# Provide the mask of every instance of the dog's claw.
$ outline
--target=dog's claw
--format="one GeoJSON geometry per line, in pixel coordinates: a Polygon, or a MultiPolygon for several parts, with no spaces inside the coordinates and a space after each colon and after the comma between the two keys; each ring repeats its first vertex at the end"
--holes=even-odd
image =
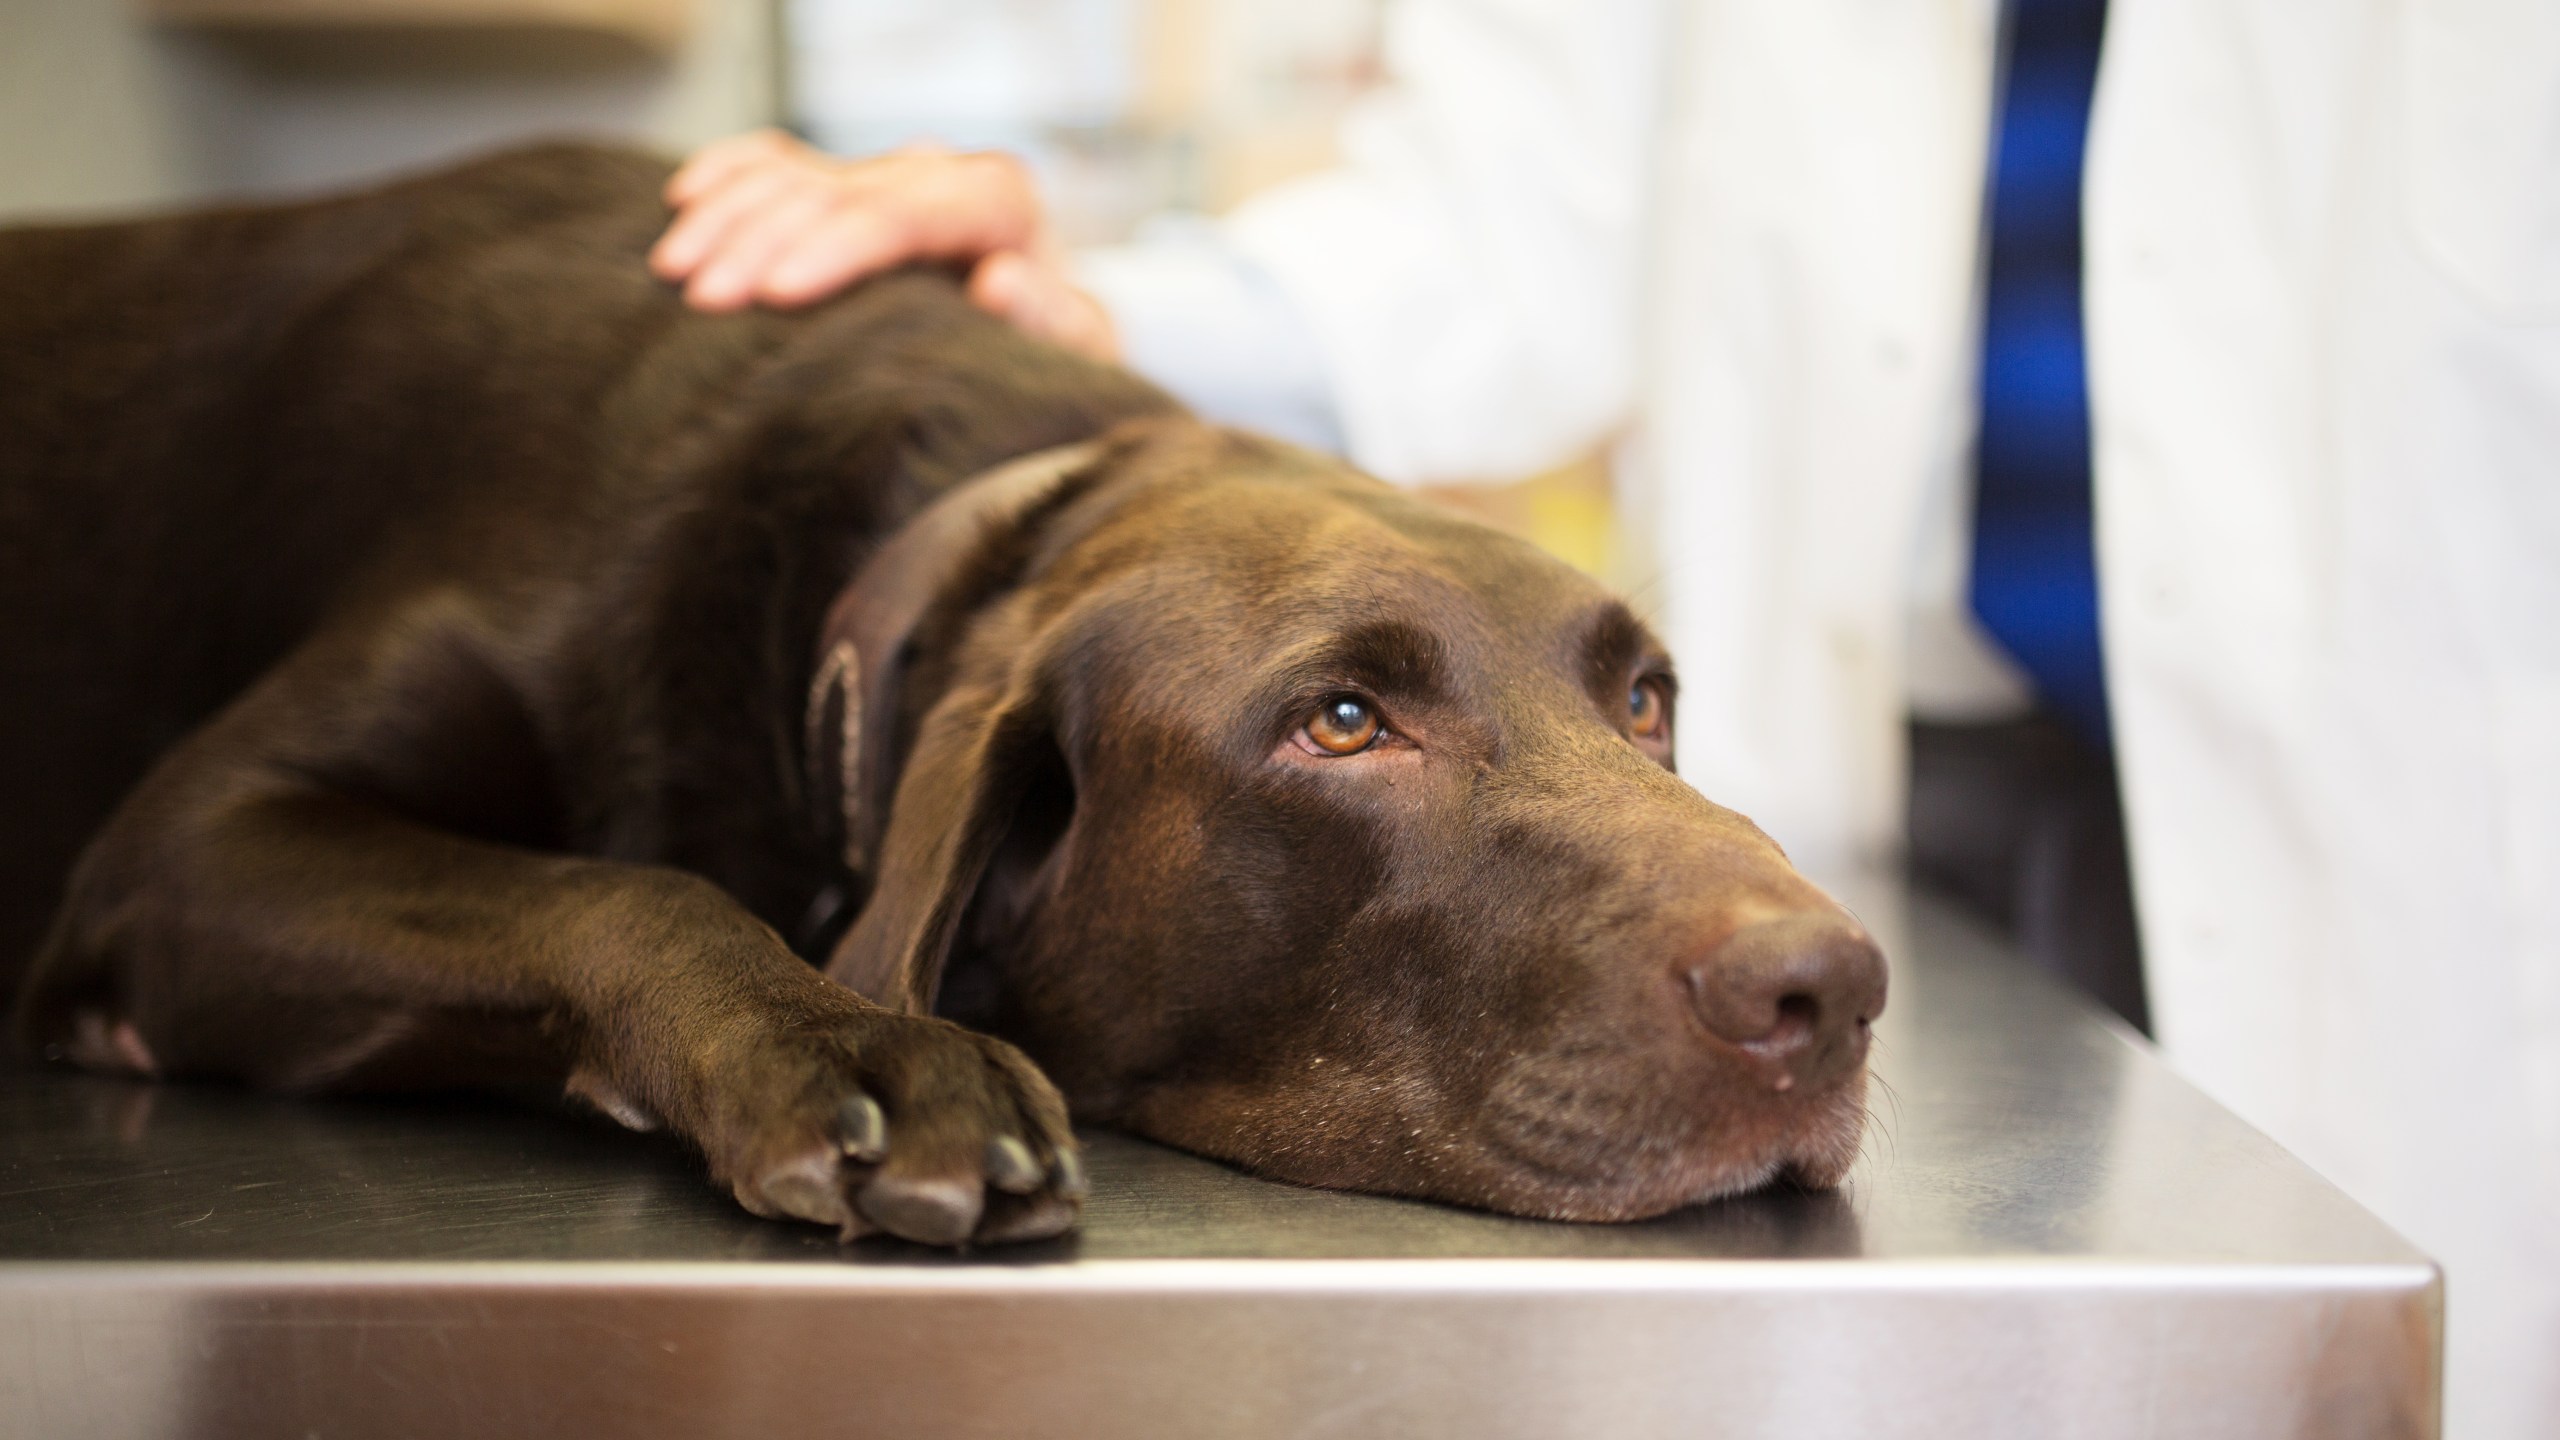
{"type": "Polygon", "coordinates": [[[1054,1168],[1056,1194],[1066,1199],[1080,1201],[1088,1194],[1089,1186],[1078,1152],[1063,1148],[1057,1155],[1054,1168]]]}
{"type": "Polygon", "coordinates": [[[1023,1197],[1001,1196],[991,1203],[972,1239],[978,1243],[999,1244],[1053,1239],[1072,1230],[1078,1221],[1077,1203],[1051,1194],[1023,1197]]]}
{"type": "Polygon", "coordinates": [[[843,1153],[863,1163],[875,1163],[885,1156],[887,1149],[887,1130],[885,1114],[877,1101],[865,1094],[856,1094],[847,1098],[839,1107],[838,1118],[843,1153]]]}
{"type": "Polygon", "coordinates": [[[908,1240],[935,1245],[956,1246],[970,1239],[984,1208],[983,1187],[951,1181],[875,1180],[856,1196],[856,1204],[862,1215],[883,1229],[908,1240]]]}
{"type": "Polygon", "coordinates": [[[854,1213],[830,1174],[809,1168],[790,1168],[765,1176],[758,1187],[759,1213],[823,1224],[853,1224],[854,1213]]]}
{"type": "Polygon", "coordinates": [[[1027,1194],[1039,1188],[1045,1178],[1042,1168],[1028,1146],[1018,1137],[1003,1135],[990,1140],[986,1146],[983,1164],[988,1183],[999,1190],[1014,1194],[1027,1194]]]}

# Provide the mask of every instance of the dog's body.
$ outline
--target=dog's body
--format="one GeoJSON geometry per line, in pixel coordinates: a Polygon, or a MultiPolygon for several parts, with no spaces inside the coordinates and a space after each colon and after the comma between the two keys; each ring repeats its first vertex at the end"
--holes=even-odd
{"type": "Polygon", "coordinates": [[[1080,1112],[1290,1177],[1592,1218],[1649,1213],[1779,1172],[1836,1179],[1858,1135],[1865,1024],[1883,999],[1873,948],[1748,827],[1668,778],[1668,678],[1641,627],[1561,567],[1308,456],[1199,425],[1141,382],[1014,337],[932,275],[893,276],[804,317],[690,315],[642,269],[664,169],[636,156],[551,148],[337,201],[0,237],[0,794],[0,963],[26,966],[15,1025],[28,1047],[91,1066],[310,1089],[548,1081],[693,1140],[750,1209],[947,1243],[1056,1234],[1080,1189],[1060,1095],[1013,1047],[924,1013],[935,1004],[1028,1047],[1080,1112]],[[1631,847],[1616,807],[1669,826],[1631,847]]]}

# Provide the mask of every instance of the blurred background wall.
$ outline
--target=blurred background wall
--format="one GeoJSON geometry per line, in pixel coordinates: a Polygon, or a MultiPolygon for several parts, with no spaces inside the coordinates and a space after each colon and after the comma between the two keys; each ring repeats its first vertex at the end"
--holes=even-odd
{"type": "Polygon", "coordinates": [[[997,147],[1025,154],[1042,171],[1070,240],[1090,243],[1121,239],[1144,217],[1163,210],[1221,210],[1262,185],[1320,167],[1331,158],[1334,120],[1377,76],[1379,0],[835,0],[784,0],[783,26],[790,38],[789,109],[811,140],[839,153],[863,153],[926,137],[960,147],[997,147]]]}
{"type": "Polygon", "coordinates": [[[690,0],[6,0],[0,21],[0,217],[89,214],[224,196],[315,189],[559,132],[618,137],[677,151],[758,124],[789,122],[828,148],[851,154],[927,138],[958,146],[1001,146],[1030,155],[1050,182],[1072,239],[1107,242],[1159,209],[1217,209],[1267,182],[1323,165],[1338,112],[1375,77],[1377,0],[690,0]]]}
{"type": "Polygon", "coordinates": [[[310,190],[419,166],[534,135],[568,133],[629,138],[675,150],[764,122],[775,114],[778,71],[772,10],[761,0],[678,0],[675,27],[653,18],[660,0],[632,0],[632,23],[618,23],[610,0],[564,22],[551,0],[522,0],[523,20],[436,21],[418,16],[507,14],[503,0],[236,0],[226,9],[174,0],[0,0],[0,220],[93,215],[225,196],[310,190]]]}

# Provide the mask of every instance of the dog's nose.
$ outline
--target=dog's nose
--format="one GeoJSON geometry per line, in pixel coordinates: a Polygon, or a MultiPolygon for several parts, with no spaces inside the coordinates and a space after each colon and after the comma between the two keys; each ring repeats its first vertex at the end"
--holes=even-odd
{"type": "Polygon", "coordinates": [[[1776,1090],[1819,1086],[1854,1069],[1866,1056],[1871,1021],[1883,1010],[1887,989],[1885,960],[1871,938],[1847,916],[1825,912],[1805,912],[1746,925],[1684,971],[1692,1002],[1707,1030],[1751,1056],[1776,1090]]]}

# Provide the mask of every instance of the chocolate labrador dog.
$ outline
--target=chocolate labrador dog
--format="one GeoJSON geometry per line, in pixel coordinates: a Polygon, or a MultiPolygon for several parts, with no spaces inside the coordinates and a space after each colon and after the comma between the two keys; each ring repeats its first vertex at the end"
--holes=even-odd
{"type": "Polygon", "coordinates": [[[1082,1190],[1070,1114],[1285,1178],[1574,1220],[1639,1218],[1783,1177],[1834,1184],[1861,1142],[1867,1033],[1886,991],[1876,947],[1757,830],[1673,775],[1674,680],[1661,646],[1620,602],[1538,551],[1306,452],[1200,423],[1135,378],[1030,342],[971,309],[946,276],[909,271],[803,315],[693,315],[644,269],[665,168],[634,154],[550,147],[323,202],[0,235],[0,794],[0,942],[15,967],[18,1043],[82,1067],[317,1091],[545,1083],[693,1143],[748,1210],[945,1245],[1051,1236],[1073,1226],[1082,1190]]]}

